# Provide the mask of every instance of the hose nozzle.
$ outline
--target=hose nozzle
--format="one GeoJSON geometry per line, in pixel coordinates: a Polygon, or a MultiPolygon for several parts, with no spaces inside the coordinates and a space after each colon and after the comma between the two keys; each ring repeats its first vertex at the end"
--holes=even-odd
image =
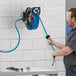
{"type": "Polygon", "coordinates": [[[53,56],[53,59],[52,66],[54,66],[55,58],[55,56],[53,56]]]}

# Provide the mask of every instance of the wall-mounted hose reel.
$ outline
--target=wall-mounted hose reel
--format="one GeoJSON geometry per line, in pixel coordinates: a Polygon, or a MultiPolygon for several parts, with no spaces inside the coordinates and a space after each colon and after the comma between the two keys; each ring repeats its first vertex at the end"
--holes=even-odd
{"type": "Polygon", "coordinates": [[[38,25],[39,25],[39,17],[38,17],[38,14],[40,14],[41,11],[40,11],[40,7],[33,7],[33,8],[31,8],[29,7],[26,10],[25,12],[23,12],[23,20],[25,22],[25,24],[28,30],[34,30],[38,28],[38,25]],[[36,11],[38,12],[36,13],[36,11]],[[37,13],[39,13],[37,14],[37,13]]]}

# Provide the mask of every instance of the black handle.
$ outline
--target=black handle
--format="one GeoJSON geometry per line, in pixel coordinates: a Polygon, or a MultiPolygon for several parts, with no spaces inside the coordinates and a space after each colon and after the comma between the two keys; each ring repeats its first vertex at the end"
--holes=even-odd
{"type": "Polygon", "coordinates": [[[50,35],[48,35],[47,34],[46,39],[50,38],[50,35]]]}
{"type": "Polygon", "coordinates": [[[14,67],[7,67],[6,69],[14,71],[19,71],[19,69],[14,67]]]}
{"type": "Polygon", "coordinates": [[[52,67],[54,65],[55,59],[56,56],[53,56],[53,58],[52,67]]]}

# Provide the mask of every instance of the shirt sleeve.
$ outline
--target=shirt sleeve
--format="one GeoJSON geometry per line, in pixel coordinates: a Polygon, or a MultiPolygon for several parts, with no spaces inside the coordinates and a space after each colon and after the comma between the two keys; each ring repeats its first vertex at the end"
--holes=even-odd
{"type": "Polygon", "coordinates": [[[69,42],[66,43],[66,46],[70,47],[73,51],[76,51],[76,35],[74,35],[69,42]]]}

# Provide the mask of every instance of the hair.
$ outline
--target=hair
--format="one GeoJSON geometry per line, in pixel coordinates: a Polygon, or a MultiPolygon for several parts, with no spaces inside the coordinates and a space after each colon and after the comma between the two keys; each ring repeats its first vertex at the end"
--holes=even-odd
{"type": "Polygon", "coordinates": [[[71,18],[75,17],[76,20],[76,8],[72,8],[67,11],[70,12],[71,12],[71,18]]]}

